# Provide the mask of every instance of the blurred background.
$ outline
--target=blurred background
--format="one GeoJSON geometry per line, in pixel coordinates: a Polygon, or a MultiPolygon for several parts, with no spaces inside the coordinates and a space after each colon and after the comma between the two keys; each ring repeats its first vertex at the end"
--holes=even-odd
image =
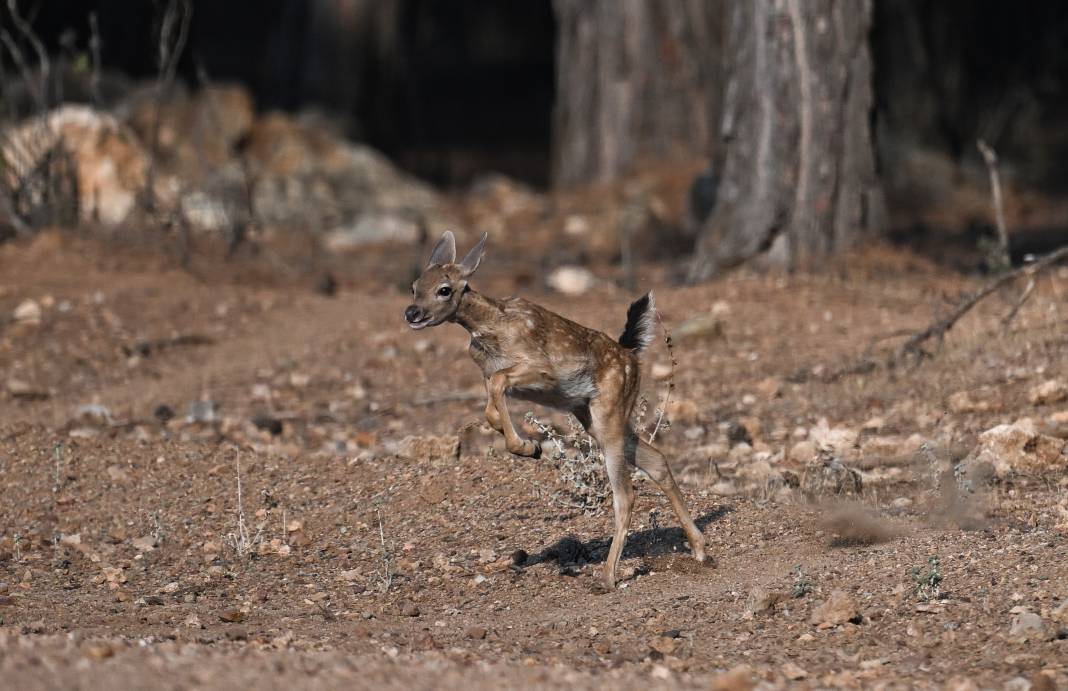
{"type": "Polygon", "coordinates": [[[1058,245],[1068,225],[1066,198],[1068,11],[1061,3],[891,0],[755,5],[718,0],[591,1],[267,0],[254,2],[4,1],[0,61],[3,119],[0,238],[13,238],[46,226],[141,227],[138,238],[161,228],[181,242],[180,258],[220,242],[230,254],[270,238],[331,252],[424,245],[427,234],[453,226],[472,239],[482,230],[525,245],[552,265],[599,262],[631,283],[645,261],[670,265],[674,280],[701,280],[743,263],[807,267],[874,238],[914,250],[955,271],[989,270],[991,246],[1003,255],[979,139],[997,153],[1011,260],[1058,245]]]}

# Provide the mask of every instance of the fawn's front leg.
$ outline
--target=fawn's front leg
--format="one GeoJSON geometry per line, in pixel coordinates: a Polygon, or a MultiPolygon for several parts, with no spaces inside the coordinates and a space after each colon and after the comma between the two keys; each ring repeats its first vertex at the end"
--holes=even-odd
{"type": "Polygon", "coordinates": [[[487,378],[485,381],[487,392],[487,402],[485,410],[485,417],[490,427],[503,435],[504,431],[502,423],[501,415],[494,403],[491,385],[491,378],[487,378]]]}
{"type": "Polygon", "coordinates": [[[506,447],[509,452],[518,455],[536,458],[540,456],[541,449],[538,441],[521,438],[516,431],[508,411],[505,393],[509,386],[516,386],[525,383],[525,371],[516,366],[495,372],[487,381],[489,397],[486,410],[486,418],[490,425],[502,432],[505,438],[506,447]]]}

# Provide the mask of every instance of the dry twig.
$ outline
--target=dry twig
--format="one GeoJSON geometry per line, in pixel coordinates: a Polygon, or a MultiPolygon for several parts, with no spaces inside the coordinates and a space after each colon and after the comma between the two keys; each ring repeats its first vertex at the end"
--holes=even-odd
{"type": "Polygon", "coordinates": [[[1009,239],[1005,220],[1001,185],[997,165],[998,161],[996,152],[982,139],[978,139],[977,147],[983,158],[989,173],[993,203],[1000,255],[997,259],[995,268],[1006,269],[1011,266],[1009,251],[1009,239]]]}
{"type": "MultiPolygon", "coordinates": [[[[1052,252],[1045,255],[1026,265],[1005,273],[999,276],[962,300],[949,314],[935,321],[906,340],[899,350],[896,359],[903,360],[910,356],[920,359],[930,355],[921,346],[931,339],[941,341],[945,335],[962,317],[983,299],[1015,281],[1018,277],[1026,275],[1033,281],[1036,275],[1059,261],[1068,257],[1068,244],[1052,252]]],[[[1016,305],[1010,315],[1014,317],[1020,306],[1016,305]]],[[[1025,289],[1025,295],[1031,292],[1025,289]]]]}

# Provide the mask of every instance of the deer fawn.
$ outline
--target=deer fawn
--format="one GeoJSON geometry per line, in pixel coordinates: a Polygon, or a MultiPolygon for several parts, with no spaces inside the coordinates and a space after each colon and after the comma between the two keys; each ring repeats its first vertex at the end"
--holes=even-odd
{"type": "Polygon", "coordinates": [[[467,282],[482,261],[487,235],[457,264],[454,235],[447,230],[435,247],[423,273],[413,284],[414,303],[405,310],[405,318],[413,331],[454,321],[470,332],[469,353],[485,375],[488,398],[484,416],[490,425],[504,436],[509,453],[537,458],[541,450],[538,441],[520,438],[509,415],[506,395],[572,413],[602,448],[613,495],[615,529],[603,574],[606,587],[615,588],[618,564],[630,524],[634,494],[631,472],[634,467],[648,475],[665,493],[682,526],[697,562],[705,562],[704,539],[688,512],[664,455],[641,437],[631,424],[631,416],[639,391],[640,366],[638,356],[654,338],[654,302],[650,292],[630,305],[624,330],[617,342],[600,332],[579,325],[522,298],[491,299],[472,290],[467,282]]]}

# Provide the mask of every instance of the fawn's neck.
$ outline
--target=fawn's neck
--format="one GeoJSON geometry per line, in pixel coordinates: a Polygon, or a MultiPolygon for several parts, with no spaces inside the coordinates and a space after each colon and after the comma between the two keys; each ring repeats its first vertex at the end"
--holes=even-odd
{"type": "Polygon", "coordinates": [[[500,310],[494,301],[468,288],[463,295],[459,306],[452,319],[464,328],[476,338],[485,326],[497,320],[500,315],[500,310]]]}

